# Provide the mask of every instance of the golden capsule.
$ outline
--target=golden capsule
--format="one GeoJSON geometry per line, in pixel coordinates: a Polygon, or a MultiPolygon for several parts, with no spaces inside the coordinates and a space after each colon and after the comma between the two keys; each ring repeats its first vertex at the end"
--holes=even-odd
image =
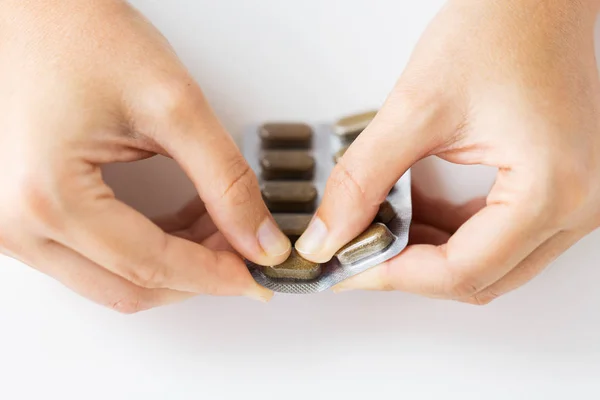
{"type": "Polygon", "coordinates": [[[341,264],[352,264],[377,253],[387,248],[392,243],[394,239],[393,235],[386,226],[380,223],[376,223],[371,225],[368,229],[337,252],[336,255],[341,264]]]}
{"type": "Polygon", "coordinates": [[[278,279],[310,280],[318,278],[322,272],[322,268],[320,264],[309,261],[303,258],[293,249],[291,253],[286,261],[276,266],[265,267],[263,271],[268,277],[278,279]]]}
{"type": "Polygon", "coordinates": [[[346,152],[348,150],[349,146],[345,146],[339,150],[335,153],[333,158],[334,162],[336,165],[346,152]]]}
{"type": "Polygon", "coordinates": [[[376,216],[376,222],[380,222],[384,224],[388,224],[390,222],[397,216],[396,211],[392,206],[390,202],[389,201],[385,201],[385,202],[381,204],[378,212],[376,216]]]}
{"type": "Polygon", "coordinates": [[[337,121],[337,122],[334,126],[334,130],[335,134],[346,140],[354,140],[370,123],[374,118],[378,111],[370,111],[345,117],[337,121]]]}

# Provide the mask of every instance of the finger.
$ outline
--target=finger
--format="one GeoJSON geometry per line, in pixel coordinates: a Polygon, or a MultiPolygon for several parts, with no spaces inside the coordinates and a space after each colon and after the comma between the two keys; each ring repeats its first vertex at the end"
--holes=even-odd
{"type": "Polygon", "coordinates": [[[31,263],[41,272],[54,278],[75,292],[99,304],[123,313],[133,313],[164,305],[182,301],[194,296],[194,294],[166,289],[148,289],[137,286],[121,277],[110,272],[75,252],[55,242],[49,242],[40,247],[31,263]]]}
{"type": "Polygon", "coordinates": [[[228,240],[243,256],[256,263],[263,265],[273,265],[283,262],[288,256],[291,250],[291,242],[280,230],[267,209],[262,198],[257,179],[232,139],[219,122],[204,99],[196,84],[187,85],[173,113],[157,123],[159,135],[156,139],[182,167],[193,182],[215,223],[228,240]]]}
{"type": "Polygon", "coordinates": [[[188,292],[218,295],[243,295],[262,300],[269,299],[273,294],[255,283],[242,260],[232,253],[213,251],[197,244],[165,233],[142,215],[124,204],[111,197],[100,198],[88,205],[76,210],[61,241],[96,263],[141,287],[154,288],[168,288],[188,292]]]}
{"type": "Polygon", "coordinates": [[[217,231],[208,237],[200,241],[197,240],[188,230],[175,232],[174,231],[173,235],[184,239],[193,242],[200,244],[208,249],[215,251],[224,251],[232,253],[237,254],[236,250],[230,245],[221,233],[217,231]]]}
{"type": "Polygon", "coordinates": [[[235,249],[231,246],[225,237],[219,232],[215,232],[214,234],[207,238],[202,242],[202,245],[213,250],[218,251],[226,251],[235,253],[235,249]]]}
{"type": "Polygon", "coordinates": [[[236,254],[238,254],[236,250],[232,247],[224,236],[215,227],[212,232],[198,236],[194,231],[194,227],[188,228],[190,229],[174,232],[172,233],[173,235],[199,244],[213,251],[227,251],[236,254]]]}
{"type": "Polygon", "coordinates": [[[199,197],[195,197],[185,204],[178,212],[173,215],[167,215],[158,217],[152,220],[154,223],[165,232],[172,232],[185,229],[192,225],[196,220],[206,213],[206,209],[203,202],[199,197]]]}
{"type": "Polygon", "coordinates": [[[329,177],[322,202],[313,220],[306,231],[296,243],[295,247],[305,258],[317,262],[327,262],[338,249],[358,235],[372,220],[391,188],[413,163],[425,156],[440,144],[441,138],[455,129],[458,123],[450,118],[445,111],[430,105],[412,106],[403,98],[391,97],[372,122],[350,147],[336,166],[329,177]]]}
{"type": "Polygon", "coordinates": [[[161,217],[152,221],[165,232],[194,242],[200,244],[207,238],[214,234],[218,229],[209,214],[205,212],[204,203],[198,198],[191,201],[175,215],[161,217]]]}
{"type": "Polygon", "coordinates": [[[524,285],[534,278],[561,255],[578,242],[585,235],[579,232],[571,231],[563,231],[551,238],[543,244],[500,280],[464,301],[472,304],[483,305],[488,304],[499,297],[512,291],[524,285]]]}
{"type": "Polygon", "coordinates": [[[544,215],[538,210],[534,211],[527,206],[526,199],[515,199],[516,204],[506,203],[491,204],[480,211],[462,226],[446,245],[438,246],[419,245],[410,247],[398,256],[378,267],[370,275],[358,276],[339,285],[347,290],[352,289],[387,287],[428,296],[455,299],[470,297],[497,281],[505,275],[540,245],[556,233],[556,229],[546,226],[546,218],[539,219],[536,215],[544,215]]]}

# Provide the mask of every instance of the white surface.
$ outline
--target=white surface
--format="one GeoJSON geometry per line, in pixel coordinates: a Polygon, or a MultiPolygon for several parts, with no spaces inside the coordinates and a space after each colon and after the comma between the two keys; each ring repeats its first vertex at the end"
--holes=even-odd
{"type": "MultiPolygon", "coordinates": [[[[470,399],[525,399],[600,398],[600,292],[597,288],[600,275],[599,232],[577,245],[534,282],[485,308],[424,299],[404,294],[351,293],[337,296],[330,293],[309,297],[277,296],[269,306],[242,299],[198,298],[180,305],[124,317],[84,301],[49,279],[13,261],[0,258],[0,399],[201,399],[236,398],[341,398],[470,399]]],[[[417,38],[443,1],[304,0],[300,1],[262,0],[177,1],[139,0],[133,2],[165,33],[202,86],[229,130],[237,133],[243,124],[265,119],[282,118],[329,120],[345,113],[380,104],[397,79],[417,38]]],[[[151,215],[174,207],[192,193],[187,183],[166,160],[151,160],[125,169],[109,169],[107,175],[122,197],[151,215]],[[127,191],[133,180],[136,191],[127,191]],[[153,202],[140,202],[151,195],[153,202]]],[[[459,168],[435,163],[432,168],[438,179],[421,172],[439,191],[459,200],[488,190],[492,172],[478,168],[459,168]]]]}

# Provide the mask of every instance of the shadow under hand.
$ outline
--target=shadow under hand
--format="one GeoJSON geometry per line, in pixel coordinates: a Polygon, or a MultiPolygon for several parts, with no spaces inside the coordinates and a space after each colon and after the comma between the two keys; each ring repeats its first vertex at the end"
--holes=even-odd
{"type": "Polygon", "coordinates": [[[178,165],[177,163],[170,159],[159,155],[145,160],[128,163],[109,164],[103,167],[103,176],[106,182],[114,191],[117,198],[139,211],[147,217],[151,218],[174,212],[193,197],[197,196],[194,186],[178,165]]]}

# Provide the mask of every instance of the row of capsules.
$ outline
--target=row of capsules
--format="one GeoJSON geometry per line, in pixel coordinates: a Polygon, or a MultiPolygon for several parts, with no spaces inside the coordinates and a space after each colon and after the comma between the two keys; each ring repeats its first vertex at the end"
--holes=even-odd
{"type": "MultiPolygon", "coordinates": [[[[309,224],[316,209],[319,193],[314,183],[317,170],[321,167],[328,175],[333,165],[318,165],[314,156],[315,136],[313,127],[303,123],[266,123],[258,129],[261,150],[260,165],[262,184],[261,188],[263,199],[283,233],[288,236],[293,245],[309,224]]],[[[358,237],[339,250],[336,256],[342,264],[349,264],[382,250],[389,246],[394,237],[384,224],[395,218],[395,211],[386,201],[381,207],[374,223],[358,237]]],[[[329,155],[334,163],[338,162],[351,144],[373,119],[377,112],[368,112],[342,118],[334,125],[335,143],[326,146],[333,154],[329,155]]],[[[268,278],[285,280],[306,281],[317,279],[322,274],[322,266],[301,257],[296,251],[292,250],[290,257],[280,265],[264,267],[263,272],[268,278]]]]}

